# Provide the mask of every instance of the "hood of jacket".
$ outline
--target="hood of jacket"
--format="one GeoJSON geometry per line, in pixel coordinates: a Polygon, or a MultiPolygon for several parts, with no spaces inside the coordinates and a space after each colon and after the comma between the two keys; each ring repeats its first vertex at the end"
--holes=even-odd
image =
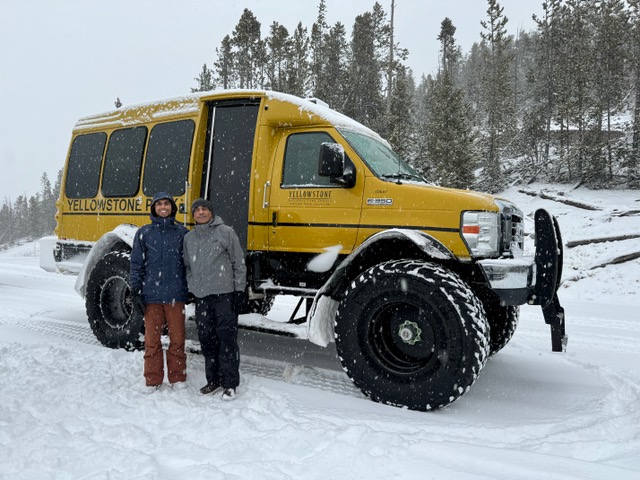
{"type": "Polygon", "coordinates": [[[208,222],[204,224],[196,224],[194,228],[195,231],[199,234],[204,233],[210,228],[215,228],[216,226],[224,224],[224,222],[222,218],[216,215],[214,215],[212,219],[208,222]]]}
{"type": "Polygon", "coordinates": [[[154,207],[156,202],[160,200],[166,199],[170,201],[171,205],[171,212],[170,217],[174,218],[177,212],[177,206],[172,196],[165,192],[158,192],[153,197],[150,209],[150,216],[153,220],[155,218],[159,218],[155,212],[155,208],[154,207]]]}

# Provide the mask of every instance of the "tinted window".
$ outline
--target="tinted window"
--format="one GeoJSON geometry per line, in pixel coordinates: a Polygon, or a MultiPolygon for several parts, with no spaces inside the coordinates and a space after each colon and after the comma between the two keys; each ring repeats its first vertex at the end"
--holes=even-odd
{"type": "Polygon", "coordinates": [[[134,196],[138,191],[143,152],[147,131],[146,127],[137,127],[118,130],[112,133],[108,143],[102,180],[102,194],[107,197],[115,197],[134,196]]]}
{"type": "Polygon", "coordinates": [[[295,134],[288,137],[284,162],[284,168],[282,186],[333,186],[328,177],[322,177],[318,175],[318,163],[321,144],[326,142],[336,143],[327,133],[321,132],[295,134]]]}
{"type": "Polygon", "coordinates": [[[183,195],[187,178],[192,141],[195,125],[192,120],[184,120],[156,125],[151,131],[148,145],[144,171],[144,179],[143,190],[145,194],[151,196],[158,192],[163,191],[173,196],[183,195]]]}
{"type": "Polygon", "coordinates": [[[107,136],[106,133],[100,132],[91,134],[81,135],[77,136],[74,140],[69,158],[65,186],[65,195],[69,198],[90,198],[95,197],[98,191],[99,180],[102,157],[107,136]]]}

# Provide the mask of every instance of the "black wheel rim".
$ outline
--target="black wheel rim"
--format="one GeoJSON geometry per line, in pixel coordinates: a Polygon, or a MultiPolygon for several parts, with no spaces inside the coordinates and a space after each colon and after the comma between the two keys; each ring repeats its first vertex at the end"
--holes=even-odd
{"type": "Polygon", "coordinates": [[[129,286],[125,279],[119,276],[115,276],[107,279],[104,283],[100,293],[100,306],[105,322],[111,327],[115,329],[122,329],[129,322],[132,311],[132,306],[129,286]]]}
{"type": "Polygon", "coordinates": [[[386,371],[394,375],[407,376],[414,375],[430,368],[437,360],[436,331],[430,319],[430,314],[412,303],[400,302],[382,304],[371,317],[368,330],[368,340],[373,360],[386,371]]]}

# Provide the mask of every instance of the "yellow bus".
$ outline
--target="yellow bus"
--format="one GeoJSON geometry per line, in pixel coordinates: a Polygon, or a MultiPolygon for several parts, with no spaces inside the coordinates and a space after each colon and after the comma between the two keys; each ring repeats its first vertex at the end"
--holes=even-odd
{"type": "Polygon", "coordinates": [[[240,326],[298,336],[323,346],[334,342],[344,369],[357,386],[374,401],[421,410],[439,409],[460,397],[472,385],[489,356],[503,348],[516,330],[520,304],[540,304],[551,330],[553,351],[563,351],[566,341],[563,310],[556,295],[562,271],[562,245],[557,221],[543,209],[535,212],[536,255],[523,256],[524,215],[513,203],[484,194],[436,187],[415,172],[378,134],[318,101],[269,91],[230,90],[209,92],[127,107],[80,119],[73,130],[58,207],[54,257],[60,270],[79,269],[76,289],[85,299],[88,319],[97,338],[106,346],[117,348],[139,346],[143,320],[131,307],[128,279],[131,244],[137,227],[148,222],[150,199],[159,190],[173,195],[178,206],[177,221],[193,227],[189,205],[197,196],[212,200],[217,214],[236,230],[245,250],[248,269],[248,313],[267,315],[276,295],[296,295],[307,314],[285,323],[254,315],[240,315],[240,326]]]}

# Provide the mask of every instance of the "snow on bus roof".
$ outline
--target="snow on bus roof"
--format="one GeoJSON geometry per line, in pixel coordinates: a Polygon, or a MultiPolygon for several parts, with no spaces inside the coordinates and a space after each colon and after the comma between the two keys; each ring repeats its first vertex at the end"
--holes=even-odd
{"type": "Polygon", "coordinates": [[[289,103],[298,106],[301,115],[307,114],[311,118],[313,114],[335,126],[362,133],[382,140],[378,134],[360,123],[330,108],[323,102],[312,99],[305,99],[289,94],[265,90],[231,89],[229,90],[214,90],[131,105],[93,115],[83,117],[79,119],[75,126],[75,130],[114,126],[126,126],[135,122],[126,119],[127,113],[139,110],[147,110],[152,111],[136,117],[136,122],[156,120],[163,117],[197,113],[200,107],[200,102],[203,97],[209,97],[245,94],[249,96],[262,97],[289,103]]]}
{"type": "Polygon", "coordinates": [[[267,98],[291,103],[298,106],[301,114],[315,115],[325,120],[336,127],[343,127],[350,130],[366,134],[382,140],[380,136],[372,130],[353,119],[330,108],[323,102],[315,103],[315,99],[305,99],[289,94],[271,91],[265,91],[267,98]]]}

